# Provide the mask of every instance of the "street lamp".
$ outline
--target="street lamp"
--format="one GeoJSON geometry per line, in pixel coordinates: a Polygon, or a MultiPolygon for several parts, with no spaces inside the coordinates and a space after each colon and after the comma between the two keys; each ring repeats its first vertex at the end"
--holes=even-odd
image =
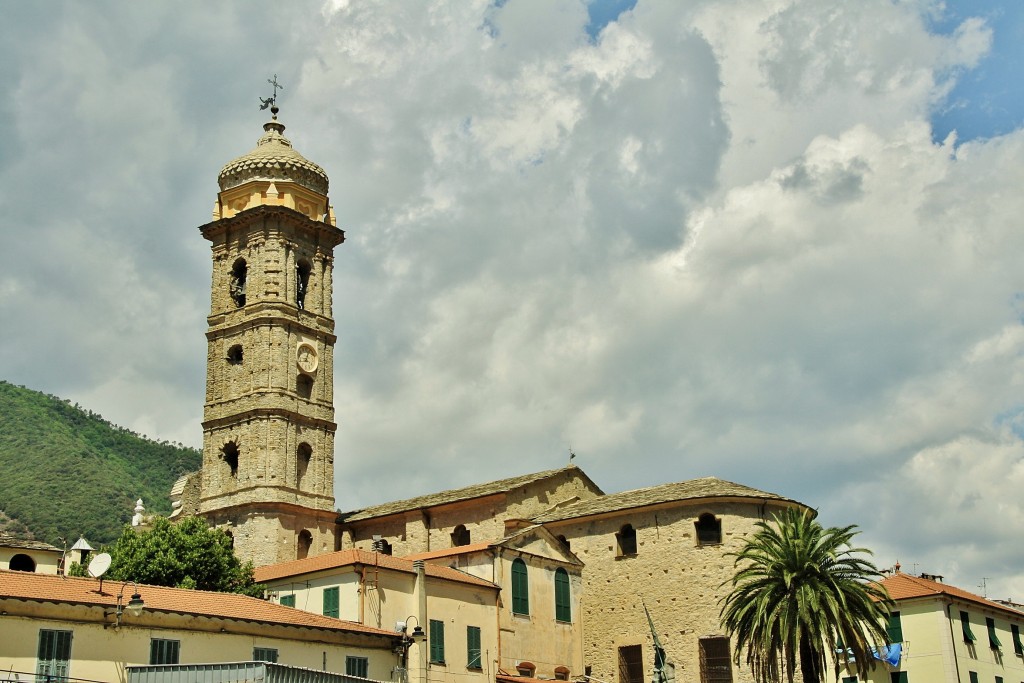
{"type": "Polygon", "coordinates": [[[418,617],[411,615],[401,622],[399,630],[403,635],[401,644],[402,646],[402,683],[408,683],[408,655],[410,646],[415,642],[417,643],[425,641],[427,636],[419,623],[418,617]],[[413,629],[411,635],[408,631],[408,621],[416,618],[417,624],[413,629]]]}
{"type": "Polygon", "coordinates": [[[119,627],[124,613],[126,612],[133,617],[138,617],[146,606],[139,592],[137,583],[133,581],[124,581],[117,596],[117,601],[115,611],[115,628],[119,627]],[[133,592],[126,606],[123,601],[124,597],[125,589],[129,583],[133,585],[133,592]]]}

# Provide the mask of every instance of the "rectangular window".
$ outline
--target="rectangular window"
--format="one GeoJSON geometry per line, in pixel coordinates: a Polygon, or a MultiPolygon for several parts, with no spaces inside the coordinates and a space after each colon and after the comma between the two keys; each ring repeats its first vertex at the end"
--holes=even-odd
{"type": "Polygon", "coordinates": [[[323,616],[339,618],[339,587],[332,587],[330,588],[325,588],[323,592],[323,616]]]}
{"type": "Polygon", "coordinates": [[[280,604],[284,606],[295,607],[296,598],[294,594],[289,595],[285,595],[280,597],[280,604]]]}
{"type": "Polygon", "coordinates": [[[732,683],[732,664],[730,654],[729,638],[724,637],[709,637],[700,639],[700,659],[701,683],[732,683]]]}
{"type": "Polygon", "coordinates": [[[645,683],[644,678],[642,649],[642,645],[630,645],[618,647],[619,683],[645,683]]]}
{"type": "Polygon", "coordinates": [[[175,640],[152,638],[151,643],[149,665],[162,665],[166,664],[175,665],[179,663],[180,641],[175,640]]]}
{"type": "Polygon", "coordinates": [[[467,626],[467,668],[478,669],[482,668],[481,659],[481,628],[473,626],[467,626]]]}
{"type": "Polygon", "coordinates": [[[962,626],[963,637],[966,643],[970,643],[976,641],[976,637],[971,630],[970,625],[968,612],[961,610],[960,615],[962,626]]]}
{"type": "Polygon", "coordinates": [[[909,683],[908,674],[907,672],[898,671],[890,672],[890,679],[891,683],[909,683]]]}
{"type": "Polygon", "coordinates": [[[995,623],[993,618],[986,618],[986,623],[988,634],[989,643],[991,649],[1000,649],[1001,643],[997,636],[996,631],[995,623]]]}
{"type": "Polygon", "coordinates": [[[67,678],[69,671],[70,654],[73,631],[40,629],[38,642],[36,676],[50,680],[67,678]]]}
{"type": "Polygon", "coordinates": [[[903,640],[902,628],[899,610],[889,614],[886,630],[889,644],[901,643],[903,640]]]}
{"type": "Polygon", "coordinates": [[[969,671],[969,679],[970,683],[979,683],[979,678],[977,672],[971,671],[969,671]]]}
{"type": "Polygon", "coordinates": [[[563,568],[557,568],[555,574],[555,613],[556,621],[563,622],[571,622],[571,598],[570,581],[567,571],[563,568]]]}
{"type": "Polygon", "coordinates": [[[278,651],[276,648],[254,647],[253,652],[253,661],[261,661],[273,663],[277,663],[278,659],[278,651]]]}
{"type": "Polygon", "coordinates": [[[432,620],[429,621],[429,636],[430,662],[436,664],[445,664],[444,621],[432,620]]]}
{"type": "Polygon", "coordinates": [[[1022,644],[1020,636],[1020,630],[1018,624],[1011,624],[1011,632],[1015,654],[1019,656],[1024,656],[1024,644],[1022,644]]]}
{"type": "Polygon", "coordinates": [[[995,683],[1003,683],[1003,677],[999,676],[995,676],[995,683]]]}
{"type": "Polygon", "coordinates": [[[857,676],[850,676],[848,677],[843,677],[842,679],[842,683],[858,683],[858,679],[857,676]]]}
{"type": "Polygon", "coordinates": [[[346,675],[364,678],[368,678],[368,658],[364,657],[350,656],[346,656],[345,670],[346,675]]]}

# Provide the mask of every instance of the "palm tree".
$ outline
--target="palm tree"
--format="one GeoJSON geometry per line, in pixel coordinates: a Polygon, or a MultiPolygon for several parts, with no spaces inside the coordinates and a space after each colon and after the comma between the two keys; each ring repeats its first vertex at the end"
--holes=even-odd
{"type": "Polygon", "coordinates": [[[722,600],[721,623],[736,639],[735,662],[739,664],[742,650],[757,682],[793,681],[798,657],[804,683],[820,683],[829,658],[835,660],[836,671],[850,659],[863,679],[874,665],[871,649],[886,643],[885,619],[892,603],[883,587],[872,581],[881,576],[873,564],[860,555],[871,553],[867,549],[851,547],[857,525],[825,529],[816,520],[816,511],[789,507],[780,515],[774,516],[773,523],[757,522],[757,530],[738,553],[732,553],[738,570],[731,580],[732,591],[722,600]],[[837,648],[844,651],[844,656],[836,659],[837,648]]]}

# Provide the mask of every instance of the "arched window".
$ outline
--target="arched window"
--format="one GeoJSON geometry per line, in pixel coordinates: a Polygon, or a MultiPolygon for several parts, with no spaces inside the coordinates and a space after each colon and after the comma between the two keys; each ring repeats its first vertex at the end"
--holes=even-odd
{"type": "Polygon", "coordinates": [[[10,558],[9,567],[10,571],[35,572],[36,564],[34,560],[29,556],[25,554],[17,554],[10,558]]]}
{"type": "Polygon", "coordinates": [[[621,557],[626,556],[632,556],[637,554],[637,549],[636,530],[629,524],[625,524],[616,535],[617,545],[617,556],[621,557]]]}
{"type": "Polygon", "coordinates": [[[376,550],[381,554],[389,556],[393,554],[393,549],[392,544],[387,541],[387,540],[383,538],[375,542],[376,550]]]}
{"type": "Polygon", "coordinates": [[[296,457],[296,482],[298,487],[302,488],[312,456],[312,447],[307,443],[303,442],[298,445],[296,457]]]}
{"type": "Polygon", "coordinates": [[[707,513],[703,513],[695,523],[696,533],[698,545],[706,545],[721,544],[722,540],[721,529],[721,520],[717,519],[713,514],[707,513]]]}
{"type": "Polygon", "coordinates": [[[303,559],[308,557],[309,551],[312,545],[312,534],[307,530],[303,530],[298,534],[297,545],[297,550],[296,555],[297,559],[303,559]]]}
{"type": "Polygon", "coordinates": [[[312,394],[313,384],[313,378],[305,374],[299,374],[296,379],[296,392],[301,398],[310,399],[312,394]]]}
{"type": "Polygon", "coordinates": [[[471,536],[470,531],[465,526],[460,524],[454,528],[451,534],[452,547],[459,547],[469,545],[471,536]]]}
{"type": "Polygon", "coordinates": [[[512,589],[512,611],[514,614],[529,615],[529,590],[527,568],[526,563],[520,558],[516,558],[513,562],[511,567],[512,589]]]}
{"type": "Polygon", "coordinates": [[[234,263],[232,267],[229,291],[231,297],[237,307],[241,307],[245,305],[246,301],[247,264],[244,258],[239,258],[234,263]]]}
{"type": "Polygon", "coordinates": [[[564,568],[560,567],[556,569],[554,578],[555,598],[555,612],[556,620],[562,622],[571,622],[570,582],[567,571],[564,568]]]}
{"type": "Polygon", "coordinates": [[[228,349],[227,356],[228,363],[232,365],[238,365],[242,363],[244,355],[243,348],[240,344],[235,344],[228,349]]]}
{"type": "Polygon", "coordinates": [[[236,442],[226,442],[221,449],[221,459],[228,465],[231,477],[237,477],[240,451],[236,442]]]}
{"type": "Polygon", "coordinates": [[[296,304],[299,309],[304,309],[305,300],[308,286],[311,269],[310,263],[304,259],[300,259],[296,265],[296,304]]]}
{"type": "Polygon", "coordinates": [[[567,667],[561,666],[555,668],[554,672],[555,680],[568,681],[569,679],[570,670],[567,667]]]}

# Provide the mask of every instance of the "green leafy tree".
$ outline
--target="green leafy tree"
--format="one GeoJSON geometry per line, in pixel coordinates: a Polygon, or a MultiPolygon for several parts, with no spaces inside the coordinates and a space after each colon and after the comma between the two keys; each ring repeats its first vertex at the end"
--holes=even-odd
{"type": "Polygon", "coordinates": [[[242,564],[234,554],[230,537],[219,529],[210,528],[202,518],[191,517],[173,525],[165,518],[156,518],[150,531],[137,531],[128,525],[110,550],[112,561],[108,577],[118,580],[157,585],[213,591],[240,593],[261,598],[265,587],[254,582],[252,562],[242,564]]]}
{"type": "Polygon", "coordinates": [[[733,555],[738,569],[731,581],[731,591],[722,601],[721,622],[736,640],[735,661],[739,664],[743,652],[757,682],[793,681],[798,660],[804,683],[820,683],[829,659],[834,659],[837,677],[840,665],[850,659],[862,679],[875,664],[871,649],[886,641],[885,620],[891,603],[883,587],[873,581],[881,576],[874,565],[863,556],[872,554],[866,549],[851,546],[857,525],[825,529],[816,520],[816,511],[789,508],[769,522],[762,521],[741,550],[733,555]],[[846,653],[840,662],[834,655],[841,644],[846,653]]]}

